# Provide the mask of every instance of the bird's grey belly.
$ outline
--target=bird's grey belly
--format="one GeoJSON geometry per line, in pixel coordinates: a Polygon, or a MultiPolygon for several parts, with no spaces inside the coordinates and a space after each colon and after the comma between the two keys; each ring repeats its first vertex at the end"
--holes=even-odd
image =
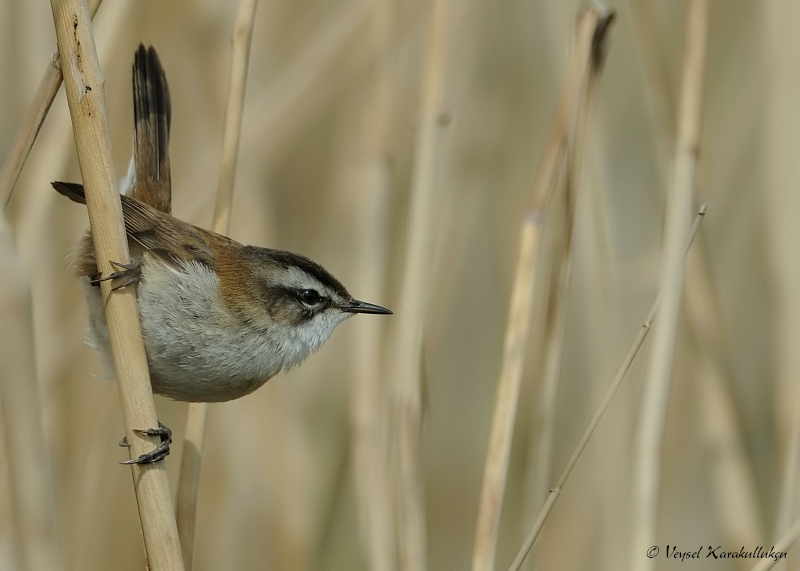
{"type": "MultiPolygon", "coordinates": [[[[218,293],[218,277],[201,265],[193,265],[185,271],[176,271],[145,255],[143,262],[142,277],[137,286],[139,309],[152,386],[155,393],[177,400],[195,402],[221,402],[238,398],[256,390],[281,369],[280,351],[268,336],[247,326],[225,310],[218,293]]],[[[91,288],[96,302],[90,301],[90,321],[98,348],[108,354],[108,334],[97,288],[91,288]]]]}
{"type": "Polygon", "coordinates": [[[172,270],[156,260],[150,260],[138,289],[140,313],[154,392],[175,399],[185,401],[220,402],[238,398],[254,391],[280,370],[276,347],[266,335],[249,327],[226,311],[218,292],[218,277],[204,266],[194,264],[180,272],[172,270]]]}
{"type": "Polygon", "coordinates": [[[150,371],[153,391],[158,394],[181,401],[220,402],[238,398],[256,390],[279,371],[267,363],[247,361],[239,350],[247,341],[246,339],[234,340],[212,326],[206,326],[200,331],[187,331],[183,322],[174,322],[172,315],[148,316],[145,309],[142,318],[143,332],[150,371]]]}

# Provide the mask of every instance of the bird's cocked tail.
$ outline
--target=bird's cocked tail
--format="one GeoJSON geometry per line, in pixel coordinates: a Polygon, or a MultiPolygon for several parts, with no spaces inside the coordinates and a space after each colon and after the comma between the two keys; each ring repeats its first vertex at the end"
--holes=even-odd
{"type": "Polygon", "coordinates": [[[171,187],[169,155],[168,151],[171,116],[170,94],[165,73],[156,51],[153,47],[146,48],[141,44],[136,52],[133,70],[134,136],[134,160],[135,182],[128,195],[163,212],[171,213],[171,187]]]}

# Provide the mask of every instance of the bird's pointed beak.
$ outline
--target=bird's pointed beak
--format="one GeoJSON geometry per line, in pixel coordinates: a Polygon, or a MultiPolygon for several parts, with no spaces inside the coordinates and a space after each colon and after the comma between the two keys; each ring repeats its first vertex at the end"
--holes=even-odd
{"type": "Polygon", "coordinates": [[[391,310],[377,305],[357,300],[352,300],[349,304],[340,308],[342,312],[353,313],[376,314],[394,314],[391,310]]]}

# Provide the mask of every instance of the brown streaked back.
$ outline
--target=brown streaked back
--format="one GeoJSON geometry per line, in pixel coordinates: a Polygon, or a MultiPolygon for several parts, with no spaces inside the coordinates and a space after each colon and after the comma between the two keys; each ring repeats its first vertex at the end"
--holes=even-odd
{"type": "MultiPolygon", "coordinates": [[[[175,218],[131,197],[122,195],[121,200],[126,232],[132,244],[157,256],[165,262],[176,268],[187,262],[196,262],[215,269],[215,248],[233,248],[241,246],[229,238],[201,229],[175,218]]],[[[83,185],[76,183],[53,182],[52,186],[61,194],[76,202],[85,204],[85,195],[83,185]]],[[[91,275],[97,271],[94,266],[94,253],[90,241],[85,241],[81,253],[82,258],[78,262],[79,271],[85,275],[91,275]]]]}

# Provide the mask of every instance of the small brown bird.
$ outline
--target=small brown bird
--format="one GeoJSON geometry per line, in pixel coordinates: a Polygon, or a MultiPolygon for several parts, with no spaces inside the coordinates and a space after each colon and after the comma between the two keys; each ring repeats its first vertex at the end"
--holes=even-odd
{"type": "MultiPolygon", "coordinates": [[[[391,310],[354,299],[343,285],[320,265],[301,255],[285,251],[243,245],[219,234],[199,228],[171,216],[171,192],[168,144],[171,116],[170,99],[166,78],[155,49],[139,46],[133,68],[134,128],[133,180],[126,194],[120,196],[132,262],[106,277],[99,276],[90,232],[85,236],[79,249],[75,266],[85,285],[90,325],[96,347],[110,360],[109,340],[99,285],[103,280],[115,280],[115,288],[135,284],[153,392],[178,400],[200,402],[219,402],[235,399],[255,391],[278,372],[292,368],[322,346],[339,323],[356,313],[391,314],[391,310]]],[[[76,202],[86,203],[82,184],[53,182],[54,189],[76,202]]],[[[163,450],[144,455],[133,462],[150,462],[162,459],[168,452],[163,450]]],[[[151,429],[166,439],[168,430],[151,429]]]]}

